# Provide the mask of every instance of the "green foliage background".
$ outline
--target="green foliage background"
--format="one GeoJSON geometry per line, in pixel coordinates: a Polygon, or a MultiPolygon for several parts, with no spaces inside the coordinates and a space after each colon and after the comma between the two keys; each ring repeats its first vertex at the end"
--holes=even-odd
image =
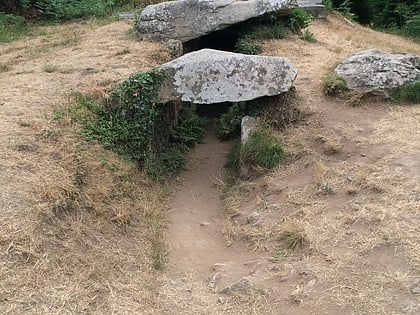
{"type": "MultiPolygon", "coordinates": [[[[354,18],[361,23],[364,24],[373,26],[374,28],[403,33],[409,36],[420,38],[420,1],[416,0],[332,0],[333,8],[354,14],[354,18]]],[[[332,1],[323,1],[329,3],[332,1]]]]}

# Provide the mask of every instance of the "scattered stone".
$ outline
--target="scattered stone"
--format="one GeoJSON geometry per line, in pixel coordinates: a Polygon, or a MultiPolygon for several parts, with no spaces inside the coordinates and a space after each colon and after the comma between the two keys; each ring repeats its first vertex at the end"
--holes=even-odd
{"type": "Polygon", "coordinates": [[[208,222],[201,222],[200,225],[202,227],[206,227],[210,225],[210,223],[208,222]]]}
{"type": "Polygon", "coordinates": [[[217,302],[220,304],[225,304],[226,300],[225,297],[220,296],[220,298],[219,296],[217,302]]]}
{"type": "Polygon", "coordinates": [[[246,218],[248,224],[255,225],[259,223],[261,219],[261,215],[257,212],[253,212],[251,213],[247,216],[247,220],[246,218]]]}
{"type": "Polygon", "coordinates": [[[260,122],[258,118],[253,117],[249,116],[244,116],[241,121],[241,140],[242,146],[247,141],[251,133],[258,128],[260,122]]]}
{"type": "Polygon", "coordinates": [[[226,102],[236,102],[252,100],[260,97],[278,95],[288,91],[297,75],[297,69],[287,58],[266,56],[254,56],[227,52],[209,49],[204,49],[186,54],[158,67],[167,74],[159,93],[159,100],[163,103],[178,101],[189,102],[197,104],[210,104],[226,102]]]}
{"type": "Polygon", "coordinates": [[[135,13],[131,12],[120,12],[118,15],[119,19],[126,20],[135,20],[135,13]]]}
{"type": "Polygon", "coordinates": [[[211,288],[212,289],[214,289],[216,287],[217,283],[220,279],[221,278],[221,274],[218,272],[217,272],[211,276],[208,281],[207,286],[211,288]]]}
{"type": "Polygon", "coordinates": [[[148,6],[142,10],[137,26],[138,34],[141,39],[161,40],[174,39],[182,41],[183,43],[226,28],[230,26],[264,14],[268,12],[277,11],[283,9],[289,9],[290,0],[250,0],[246,1],[236,0],[180,0],[176,1],[170,1],[148,6]]]}
{"type": "Polygon", "coordinates": [[[224,270],[222,269],[226,266],[225,265],[224,263],[215,263],[213,267],[213,270],[217,271],[218,270],[224,270]]]}
{"type": "Polygon", "coordinates": [[[352,27],[354,28],[355,26],[355,24],[348,19],[346,18],[344,18],[344,20],[346,23],[347,24],[352,27]]]}
{"type": "Polygon", "coordinates": [[[410,291],[413,294],[420,294],[420,280],[419,280],[411,286],[410,291]]]}
{"type": "Polygon", "coordinates": [[[220,291],[220,293],[225,294],[230,294],[234,292],[245,291],[249,289],[254,286],[254,284],[250,279],[246,278],[241,278],[241,279],[227,287],[220,291]]]}
{"type": "Polygon", "coordinates": [[[348,88],[364,95],[369,94],[390,98],[393,92],[401,86],[408,83],[413,83],[420,80],[420,56],[406,53],[394,53],[373,49],[360,52],[351,56],[339,64],[335,70],[335,74],[343,78],[346,83],[348,88]]]}

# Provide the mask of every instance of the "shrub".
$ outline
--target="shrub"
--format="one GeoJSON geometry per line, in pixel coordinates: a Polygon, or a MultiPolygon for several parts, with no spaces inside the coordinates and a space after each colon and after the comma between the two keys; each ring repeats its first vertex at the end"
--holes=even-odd
{"type": "Polygon", "coordinates": [[[420,81],[416,81],[415,83],[410,84],[406,84],[402,86],[393,94],[393,98],[397,101],[407,101],[416,103],[420,103],[420,81]]]}
{"type": "Polygon", "coordinates": [[[343,93],[348,91],[348,89],[345,80],[341,77],[334,74],[329,74],[323,81],[323,93],[329,96],[336,97],[342,95],[343,93]]]}
{"type": "Polygon", "coordinates": [[[245,103],[241,102],[237,103],[233,103],[229,108],[228,112],[221,115],[217,122],[217,134],[222,140],[226,140],[234,138],[240,135],[242,117],[246,115],[245,103]]]}
{"type": "Polygon", "coordinates": [[[404,34],[405,34],[408,36],[416,38],[420,38],[420,14],[414,16],[407,21],[403,30],[404,34]]]}
{"type": "Polygon", "coordinates": [[[203,128],[203,120],[197,116],[193,107],[185,107],[179,111],[179,123],[174,125],[173,116],[170,112],[170,106],[157,103],[157,89],[164,78],[164,74],[155,70],[147,72],[134,75],[113,89],[108,100],[101,104],[92,97],[75,94],[79,104],[76,108],[76,116],[84,123],[83,134],[86,138],[100,142],[107,148],[135,160],[154,180],[162,180],[167,173],[172,173],[185,169],[183,154],[187,148],[192,146],[200,139],[203,128]]]}
{"type": "Polygon", "coordinates": [[[9,42],[17,39],[22,36],[30,34],[30,25],[28,25],[23,17],[18,16],[11,14],[7,14],[0,12],[0,42],[9,42]]]}
{"type": "Polygon", "coordinates": [[[240,36],[236,44],[236,52],[251,55],[257,54],[261,52],[263,48],[259,45],[253,42],[253,39],[248,35],[242,35],[244,36],[240,36]]]}
{"type": "Polygon", "coordinates": [[[67,20],[81,18],[91,17],[95,16],[98,17],[102,17],[108,14],[115,4],[113,0],[43,0],[39,0],[35,4],[36,9],[44,15],[50,18],[58,20],[67,20]]]}
{"type": "Polygon", "coordinates": [[[323,3],[326,8],[329,12],[332,12],[333,10],[333,4],[332,0],[323,0],[323,3]]]}
{"type": "Polygon", "coordinates": [[[312,18],[312,17],[307,11],[302,8],[294,8],[291,13],[289,22],[289,26],[292,31],[297,34],[301,34],[302,29],[306,28],[307,27],[311,24],[312,18]]]}
{"type": "Polygon", "coordinates": [[[261,129],[255,131],[250,135],[248,140],[244,143],[241,149],[240,158],[243,163],[265,168],[267,169],[271,169],[275,167],[283,160],[284,156],[283,150],[281,144],[278,140],[273,134],[271,130],[267,129],[261,129]]]}

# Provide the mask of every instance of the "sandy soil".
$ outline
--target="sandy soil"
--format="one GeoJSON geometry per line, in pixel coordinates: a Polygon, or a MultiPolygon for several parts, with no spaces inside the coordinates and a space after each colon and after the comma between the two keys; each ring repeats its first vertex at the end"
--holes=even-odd
{"type": "Polygon", "coordinates": [[[419,178],[420,170],[420,109],[418,105],[398,106],[387,102],[367,101],[355,108],[321,95],[321,79],[341,60],[356,51],[373,48],[420,53],[420,45],[402,38],[348,25],[337,15],[325,21],[315,21],[310,28],[319,43],[311,44],[297,38],[263,42],[264,54],[289,57],[298,69],[296,106],[310,115],[305,120],[279,133],[287,154],[287,161],[277,169],[227,190],[224,181],[224,157],[231,144],[219,142],[210,132],[189,157],[188,170],[172,183],[166,237],[168,248],[167,265],[162,273],[150,269],[150,233],[166,225],[153,222],[150,209],[162,207],[164,199],[126,162],[96,146],[82,146],[69,119],[57,125],[53,115],[67,106],[67,94],[73,90],[102,95],[108,87],[134,73],[167,61],[168,51],[160,45],[137,41],[127,33],[132,26],[122,21],[107,25],[77,24],[43,28],[38,36],[0,46],[0,60],[9,70],[0,73],[0,115],[2,122],[0,137],[0,314],[107,314],[419,314],[420,298],[409,290],[420,279],[419,218],[420,200],[419,178]],[[291,229],[299,232],[307,241],[301,250],[284,251],[279,236],[291,229]],[[244,276],[253,283],[247,290],[225,295],[220,290],[244,276]],[[63,201],[76,200],[80,211],[56,213],[63,201]],[[253,211],[259,214],[258,224],[250,224],[247,218],[253,211]],[[84,191],[75,186],[75,180],[83,179],[84,191]],[[117,180],[128,175],[134,179],[128,183],[117,180]]]}

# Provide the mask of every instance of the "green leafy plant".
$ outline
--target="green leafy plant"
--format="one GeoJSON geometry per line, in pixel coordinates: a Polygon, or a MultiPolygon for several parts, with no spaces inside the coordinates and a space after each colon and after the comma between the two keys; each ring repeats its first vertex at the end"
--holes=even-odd
{"type": "Polygon", "coordinates": [[[241,121],[242,117],[246,115],[246,110],[245,105],[242,101],[237,103],[233,103],[229,108],[228,112],[221,115],[217,122],[217,133],[219,137],[223,140],[231,139],[236,137],[240,135],[241,121]]]}
{"type": "Polygon", "coordinates": [[[403,29],[403,32],[404,34],[414,38],[420,38],[420,14],[419,14],[410,18],[406,23],[403,29]]]}
{"type": "Polygon", "coordinates": [[[204,121],[195,112],[195,108],[186,106],[178,112],[178,124],[174,120],[171,106],[167,104],[164,106],[157,101],[157,89],[164,78],[164,73],[155,70],[144,73],[136,74],[113,89],[108,99],[102,103],[92,97],[79,94],[73,95],[78,99],[78,104],[73,110],[73,116],[82,121],[83,125],[83,135],[88,139],[100,142],[107,148],[133,159],[155,180],[162,180],[167,174],[183,170],[185,166],[183,154],[187,148],[192,146],[201,139],[204,121]]]}
{"type": "Polygon", "coordinates": [[[416,81],[415,83],[402,85],[393,95],[393,99],[400,102],[405,101],[413,102],[416,103],[420,103],[420,81],[416,81]]]}
{"type": "Polygon", "coordinates": [[[333,11],[333,1],[331,0],[323,0],[323,2],[322,2],[328,11],[331,12],[333,11]]]}
{"type": "Polygon", "coordinates": [[[352,1],[350,0],[344,0],[340,5],[337,10],[341,12],[347,19],[352,20],[356,19],[357,17],[352,11],[352,1]]]}
{"type": "Polygon", "coordinates": [[[239,38],[236,44],[236,52],[244,54],[253,55],[260,53],[262,51],[262,47],[254,42],[254,40],[248,35],[244,35],[240,37],[239,38]]]}
{"type": "Polygon", "coordinates": [[[240,158],[243,163],[265,168],[267,169],[271,169],[275,167],[283,160],[284,156],[283,150],[280,142],[274,135],[272,131],[268,129],[262,129],[254,131],[250,136],[248,140],[244,143],[241,149],[240,158]]]}
{"type": "Polygon", "coordinates": [[[291,14],[289,20],[289,26],[292,31],[297,34],[301,34],[302,30],[303,29],[304,29],[310,25],[312,21],[312,17],[307,11],[302,8],[296,8],[291,11],[291,14]]]}

